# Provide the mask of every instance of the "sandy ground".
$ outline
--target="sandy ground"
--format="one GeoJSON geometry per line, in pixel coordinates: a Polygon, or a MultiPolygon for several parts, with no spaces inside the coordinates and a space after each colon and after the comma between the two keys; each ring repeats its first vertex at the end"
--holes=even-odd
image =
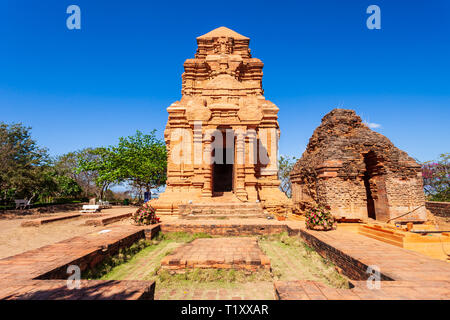
{"type": "MultiPolygon", "coordinates": [[[[84,222],[88,217],[84,216],[79,218],[71,219],[63,221],[50,223],[39,227],[21,227],[21,223],[25,221],[23,217],[16,219],[0,219],[0,259],[13,255],[21,253],[28,250],[34,249],[60,241],[91,232],[107,228],[109,226],[85,226],[84,222]]],[[[130,212],[135,210],[135,208],[129,207],[121,207],[102,210],[102,214],[114,214],[130,212]]],[[[54,213],[50,215],[64,215],[76,213],[78,211],[71,211],[73,212],[54,213]]],[[[114,223],[114,225],[121,224],[129,224],[129,220],[125,220],[114,223]]],[[[36,217],[28,216],[27,219],[42,218],[43,216],[36,217]]],[[[44,216],[50,216],[48,214],[44,216]]]]}

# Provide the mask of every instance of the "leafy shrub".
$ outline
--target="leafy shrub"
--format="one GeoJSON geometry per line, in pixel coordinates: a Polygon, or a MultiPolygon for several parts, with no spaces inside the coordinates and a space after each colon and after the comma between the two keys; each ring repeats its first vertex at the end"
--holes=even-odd
{"type": "Polygon", "coordinates": [[[318,229],[329,230],[335,228],[335,220],[331,214],[329,206],[318,205],[306,211],[306,227],[309,229],[318,229]]]}
{"type": "Polygon", "coordinates": [[[156,215],[156,210],[147,202],[146,202],[139,208],[138,209],[133,216],[133,220],[136,224],[141,225],[146,225],[155,224],[160,222],[160,217],[159,219],[156,215]]]}

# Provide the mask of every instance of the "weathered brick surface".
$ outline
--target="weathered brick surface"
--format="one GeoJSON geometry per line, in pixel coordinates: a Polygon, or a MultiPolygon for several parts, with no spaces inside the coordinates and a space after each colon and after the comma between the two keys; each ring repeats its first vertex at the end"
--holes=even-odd
{"type": "Polygon", "coordinates": [[[120,248],[127,247],[136,241],[145,237],[145,228],[132,226],[114,226],[109,228],[109,232],[95,232],[56,243],[9,257],[0,260],[0,299],[145,299],[152,299],[154,291],[154,283],[150,282],[94,281],[89,280],[83,281],[81,290],[67,290],[65,280],[49,280],[53,279],[68,279],[67,268],[70,264],[79,266],[81,271],[94,267],[106,257],[117,253],[120,248]]]}
{"type": "Polygon", "coordinates": [[[290,234],[300,234],[302,238],[322,256],[331,260],[340,270],[344,274],[351,279],[352,289],[337,289],[328,287],[322,284],[311,281],[279,281],[274,283],[275,295],[277,299],[299,300],[334,299],[343,300],[356,299],[383,300],[402,299],[450,299],[450,264],[440,260],[428,258],[427,256],[357,234],[342,230],[337,230],[325,232],[309,230],[297,225],[290,228],[290,234]],[[366,272],[369,266],[378,266],[381,275],[380,289],[369,289],[365,280],[369,279],[370,274],[366,272]]]}
{"type": "Polygon", "coordinates": [[[425,200],[420,165],[405,152],[395,147],[388,138],[368,128],[356,114],[353,110],[335,109],[323,117],[321,124],[314,132],[303,155],[295,165],[291,174],[293,200],[297,211],[303,212],[314,203],[318,203],[330,206],[334,215],[340,217],[363,219],[372,218],[382,221],[392,219],[418,221],[426,220],[425,200]]]}
{"type": "Polygon", "coordinates": [[[68,289],[66,280],[23,280],[12,282],[0,281],[0,299],[3,300],[142,300],[153,300],[155,285],[155,281],[132,281],[128,280],[116,281],[88,280],[81,280],[79,289],[68,289]]]}
{"type": "Polygon", "coordinates": [[[41,225],[50,223],[54,222],[58,222],[64,220],[77,218],[81,216],[82,215],[78,213],[76,214],[60,215],[52,217],[36,219],[33,219],[27,220],[21,223],[22,228],[23,227],[33,227],[31,226],[37,227],[41,225]]]}
{"type": "MultiPolygon", "coordinates": [[[[368,266],[354,258],[350,256],[330,245],[324,242],[305,232],[301,232],[302,238],[322,256],[327,258],[340,268],[343,274],[344,274],[351,279],[360,280],[364,280],[368,278],[369,274],[366,273],[368,266]]],[[[383,280],[393,280],[385,275],[381,274],[383,280]]]]}
{"type": "Polygon", "coordinates": [[[419,253],[398,247],[373,239],[354,233],[341,230],[337,230],[325,232],[315,231],[301,228],[300,233],[303,239],[323,256],[328,258],[336,264],[350,279],[361,280],[365,280],[370,276],[366,271],[368,266],[373,265],[377,265],[380,269],[382,280],[409,281],[422,281],[441,280],[450,281],[450,264],[440,260],[430,258],[419,253]]]}
{"type": "Polygon", "coordinates": [[[407,281],[382,281],[379,289],[374,288],[370,290],[365,281],[352,281],[353,288],[349,289],[340,289],[332,288],[318,282],[301,280],[296,281],[278,281],[274,282],[275,298],[281,300],[446,300],[450,299],[450,281],[430,281],[422,283],[407,281]]]}
{"type": "Polygon", "coordinates": [[[163,269],[178,270],[184,270],[196,268],[244,269],[249,270],[256,270],[260,268],[270,269],[270,260],[261,250],[258,245],[256,238],[248,237],[242,237],[238,238],[207,238],[197,239],[176,249],[173,253],[167,256],[160,262],[163,269]]]}
{"type": "Polygon", "coordinates": [[[100,262],[108,255],[114,255],[121,247],[127,247],[139,239],[145,236],[144,231],[140,228],[134,227],[118,226],[109,228],[110,232],[102,233],[96,232],[72,238],[13,256],[5,258],[0,260],[0,273],[2,279],[32,279],[36,278],[45,279],[62,279],[67,277],[66,270],[68,265],[78,265],[82,272],[89,267],[93,267],[100,262]]]}
{"type": "Polygon", "coordinates": [[[242,236],[265,235],[276,234],[288,231],[287,225],[278,221],[262,219],[255,221],[248,219],[248,221],[244,220],[237,221],[227,220],[201,221],[194,221],[163,223],[161,225],[161,231],[166,233],[170,232],[205,233],[213,235],[228,236],[242,236]]]}
{"type": "Polygon", "coordinates": [[[427,201],[426,204],[426,208],[431,211],[432,214],[438,216],[448,218],[450,218],[450,202],[437,202],[427,201]]]}
{"type": "Polygon", "coordinates": [[[132,216],[132,213],[127,213],[123,214],[107,215],[102,217],[98,217],[94,219],[89,219],[85,221],[85,224],[88,225],[103,226],[114,223],[115,222],[129,218],[132,216]]]}
{"type": "Polygon", "coordinates": [[[145,226],[141,227],[143,230],[145,234],[145,238],[147,239],[151,239],[155,237],[161,230],[161,225],[159,224],[155,224],[153,225],[145,226]]]}

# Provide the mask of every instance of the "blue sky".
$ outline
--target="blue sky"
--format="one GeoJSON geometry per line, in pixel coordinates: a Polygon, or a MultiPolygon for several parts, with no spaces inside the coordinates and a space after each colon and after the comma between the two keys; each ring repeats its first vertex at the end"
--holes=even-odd
{"type": "Polygon", "coordinates": [[[322,117],[336,106],[354,109],[364,120],[381,125],[376,130],[390,138],[393,143],[421,161],[436,159],[440,153],[450,152],[449,125],[450,107],[450,1],[361,0],[309,1],[141,1],[43,0],[37,1],[1,0],[0,8],[0,122],[21,122],[33,128],[33,136],[55,156],[85,147],[115,144],[119,137],[133,134],[137,129],[146,132],[156,128],[161,138],[167,119],[166,108],[173,102],[180,99],[181,81],[184,60],[193,57],[196,49],[196,37],[220,26],[226,26],[250,38],[251,53],[265,63],[263,83],[266,98],[280,106],[279,121],[281,129],[280,153],[299,157],[322,117]],[[80,6],[82,15],[81,30],[67,30],[66,25],[66,7],[72,4],[80,6]],[[381,7],[381,30],[368,30],[366,26],[366,9],[371,3],[381,7]]]}

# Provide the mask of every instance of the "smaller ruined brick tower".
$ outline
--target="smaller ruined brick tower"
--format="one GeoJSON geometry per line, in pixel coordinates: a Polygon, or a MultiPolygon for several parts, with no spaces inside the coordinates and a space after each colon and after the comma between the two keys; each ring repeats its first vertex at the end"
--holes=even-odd
{"type": "Polygon", "coordinates": [[[338,217],[354,218],[365,220],[370,218],[382,221],[393,219],[397,221],[426,221],[425,199],[420,165],[405,152],[395,147],[388,138],[368,128],[356,114],[353,110],[334,109],[323,118],[321,124],[314,132],[305,151],[292,170],[291,175],[293,199],[296,211],[303,212],[310,204],[319,203],[330,206],[333,214],[338,217]]]}

